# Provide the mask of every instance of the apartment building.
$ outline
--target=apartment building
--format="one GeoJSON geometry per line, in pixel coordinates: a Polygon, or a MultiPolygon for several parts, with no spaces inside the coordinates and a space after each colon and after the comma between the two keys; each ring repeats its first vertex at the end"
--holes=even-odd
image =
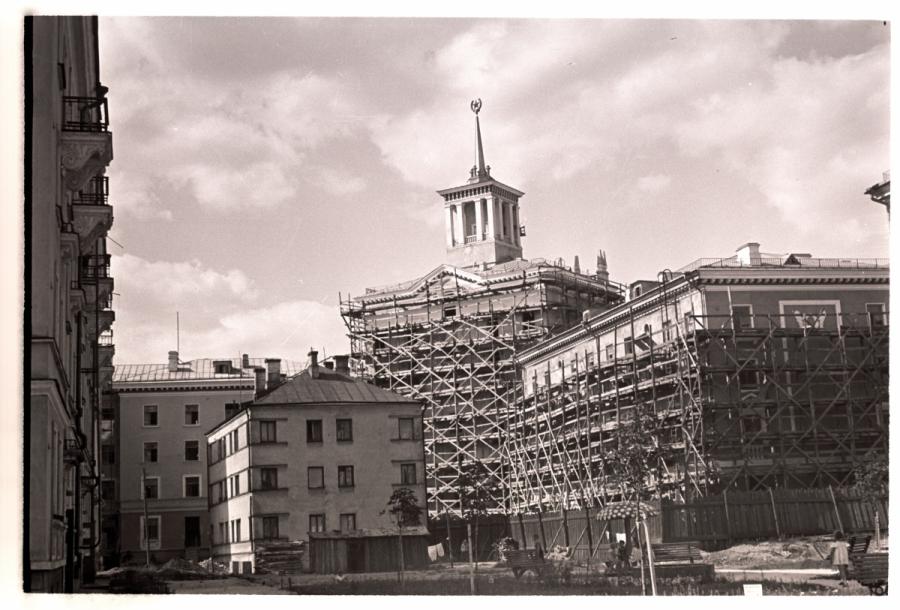
{"type": "Polygon", "coordinates": [[[100,500],[98,454],[100,402],[111,381],[113,348],[111,329],[114,317],[106,238],[113,219],[108,183],[103,174],[113,155],[107,108],[107,88],[101,85],[98,46],[98,22],[96,17],[26,17],[25,24],[26,61],[32,70],[26,72],[26,161],[31,172],[26,174],[25,240],[26,332],[25,382],[30,388],[30,397],[24,409],[23,455],[27,471],[23,487],[27,504],[23,513],[23,583],[25,591],[73,592],[92,579],[99,562],[100,526],[100,500]]]}
{"type": "MultiPolygon", "coordinates": [[[[404,486],[414,491],[423,509],[425,505],[424,451],[420,402],[350,377],[347,355],[335,357],[333,366],[321,366],[312,350],[308,369],[277,387],[267,389],[247,407],[209,430],[206,439],[208,458],[208,487],[213,559],[228,565],[233,573],[261,572],[269,559],[291,544],[304,547],[312,534],[338,531],[365,538],[367,532],[384,537],[383,529],[392,527],[391,514],[385,510],[393,491],[404,486]]],[[[347,568],[346,555],[342,565],[347,568]]]]}
{"type": "Polygon", "coordinates": [[[678,501],[723,490],[748,491],[770,488],[816,488],[852,485],[854,472],[888,449],[888,338],[889,268],[887,259],[815,258],[805,253],[765,254],[756,243],[747,243],[731,257],[700,259],[676,271],[664,270],[656,280],[632,283],[625,303],[596,314],[586,314],[582,324],[518,353],[523,390],[509,421],[510,509],[517,513],[582,509],[616,498],[621,490],[608,479],[618,431],[640,412],[651,414],[662,456],[650,485],[678,501]]]}
{"type": "Polygon", "coordinates": [[[300,368],[296,363],[269,358],[203,359],[181,362],[176,351],[171,351],[167,363],[118,365],[112,382],[115,394],[105,412],[103,424],[109,440],[101,447],[104,475],[101,485],[111,510],[104,515],[104,524],[110,544],[105,550],[108,564],[144,563],[148,549],[152,563],[161,563],[173,557],[201,559],[209,556],[210,547],[207,490],[205,432],[235,414],[259,390],[280,384],[284,377],[296,373],[300,368]]]}

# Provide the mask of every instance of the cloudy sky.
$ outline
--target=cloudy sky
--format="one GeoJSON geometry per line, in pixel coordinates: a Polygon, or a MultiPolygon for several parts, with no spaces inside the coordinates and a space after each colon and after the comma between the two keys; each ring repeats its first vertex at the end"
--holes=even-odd
{"type": "Polygon", "coordinates": [[[111,235],[117,298],[116,346],[118,363],[161,362],[175,345],[176,310],[180,314],[182,359],[249,354],[303,360],[311,345],[335,354],[348,348],[338,309],[338,296],[420,276],[444,261],[443,205],[434,191],[463,183],[473,162],[474,121],[468,101],[480,96],[485,153],[495,178],[526,192],[521,204],[525,257],[564,258],[592,269],[598,248],[606,250],[612,278],[626,283],[704,257],[728,256],[743,242],[758,241],[766,252],[811,252],[814,256],[887,257],[888,227],[885,212],[862,194],[889,166],[889,28],[880,22],[525,20],[418,19],[130,18],[100,18],[101,74],[109,93],[115,157],[108,172],[116,218],[111,235]]]}

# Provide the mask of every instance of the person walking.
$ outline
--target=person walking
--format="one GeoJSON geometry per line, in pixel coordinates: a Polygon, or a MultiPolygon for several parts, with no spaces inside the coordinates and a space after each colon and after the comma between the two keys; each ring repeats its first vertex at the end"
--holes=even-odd
{"type": "Polygon", "coordinates": [[[849,544],[844,539],[844,534],[840,531],[834,532],[834,540],[829,547],[830,555],[833,566],[837,568],[840,574],[841,581],[840,582],[841,586],[847,586],[847,575],[849,563],[849,544]]]}

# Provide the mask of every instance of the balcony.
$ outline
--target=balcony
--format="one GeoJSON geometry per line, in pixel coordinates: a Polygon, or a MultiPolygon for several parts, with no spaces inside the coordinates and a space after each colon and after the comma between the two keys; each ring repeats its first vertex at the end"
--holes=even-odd
{"type": "Polygon", "coordinates": [[[83,249],[89,248],[96,240],[108,232],[113,222],[113,214],[112,207],[108,204],[109,196],[109,189],[108,178],[104,176],[94,176],[73,196],[72,203],[73,222],[72,227],[78,238],[83,249]]]}
{"type": "Polygon", "coordinates": [[[113,335],[111,330],[106,330],[98,337],[99,366],[103,369],[107,368],[112,369],[113,367],[113,359],[115,352],[115,347],[113,341],[113,335]]]}
{"type": "Polygon", "coordinates": [[[61,153],[61,163],[66,187],[73,192],[80,192],[91,178],[100,175],[113,158],[112,145],[112,137],[108,130],[108,105],[104,92],[104,96],[92,97],[77,97],[67,96],[63,98],[62,130],[60,135],[61,153]]]}
{"type": "Polygon", "coordinates": [[[110,255],[89,255],[83,257],[80,272],[80,281],[86,297],[89,312],[97,309],[106,310],[111,308],[111,300],[114,283],[110,273],[110,255]]]}
{"type": "Polygon", "coordinates": [[[71,464],[76,464],[80,463],[84,460],[83,451],[83,445],[81,439],[77,438],[66,438],[64,448],[64,462],[71,464]]]}

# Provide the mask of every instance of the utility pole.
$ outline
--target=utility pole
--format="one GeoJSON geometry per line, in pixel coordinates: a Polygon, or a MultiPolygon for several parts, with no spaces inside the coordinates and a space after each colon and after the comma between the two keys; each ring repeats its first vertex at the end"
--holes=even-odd
{"type": "Polygon", "coordinates": [[[146,472],[145,468],[142,468],[143,511],[144,515],[144,526],[143,531],[145,550],[145,563],[146,567],[150,568],[150,560],[149,545],[150,547],[149,531],[148,503],[146,481],[146,472]]]}

